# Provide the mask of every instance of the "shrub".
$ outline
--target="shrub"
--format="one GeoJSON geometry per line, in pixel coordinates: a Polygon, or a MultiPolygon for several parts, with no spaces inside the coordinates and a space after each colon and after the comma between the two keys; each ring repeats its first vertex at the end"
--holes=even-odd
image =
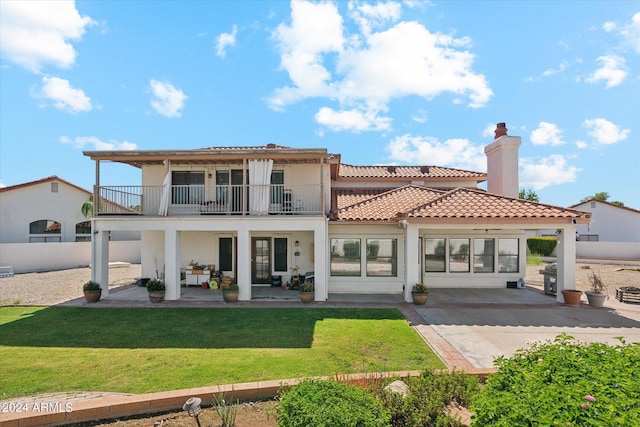
{"type": "Polygon", "coordinates": [[[154,280],[149,280],[146,285],[147,290],[150,292],[160,292],[165,291],[165,283],[162,281],[158,279],[152,279],[154,280]]]}
{"type": "Polygon", "coordinates": [[[546,264],[542,259],[542,255],[535,253],[531,253],[527,255],[526,261],[527,265],[539,265],[546,264]]]}
{"type": "Polygon", "coordinates": [[[365,390],[354,386],[332,381],[304,380],[283,394],[277,405],[276,411],[277,427],[379,427],[388,426],[389,418],[380,402],[365,390]]]}
{"type": "Polygon", "coordinates": [[[465,407],[469,406],[472,399],[479,391],[479,381],[476,377],[460,372],[445,372],[425,371],[418,377],[409,377],[403,380],[409,387],[409,394],[404,398],[398,394],[390,391],[382,390],[380,396],[386,409],[391,413],[391,427],[418,426],[440,426],[455,427],[464,425],[460,420],[446,411],[447,406],[454,402],[465,407]]]}
{"type": "Polygon", "coordinates": [[[489,377],[487,385],[475,399],[471,409],[475,412],[471,426],[522,426],[526,425],[621,426],[640,425],[640,384],[637,379],[640,375],[640,343],[627,344],[621,340],[621,345],[611,346],[601,343],[584,344],[576,341],[567,335],[560,335],[553,342],[537,343],[526,349],[518,350],[512,358],[500,357],[496,361],[498,372],[489,377]]]}
{"type": "Polygon", "coordinates": [[[83,286],[83,291],[94,291],[101,290],[101,287],[99,283],[92,281],[87,281],[83,286]]]}
{"type": "Polygon", "coordinates": [[[225,292],[238,292],[239,290],[239,285],[235,284],[231,284],[228,286],[222,287],[222,291],[225,292]]]}
{"type": "Polygon", "coordinates": [[[554,237],[550,237],[534,236],[527,239],[527,246],[531,253],[539,254],[542,256],[550,256],[553,252],[557,245],[557,239],[554,237]]]}

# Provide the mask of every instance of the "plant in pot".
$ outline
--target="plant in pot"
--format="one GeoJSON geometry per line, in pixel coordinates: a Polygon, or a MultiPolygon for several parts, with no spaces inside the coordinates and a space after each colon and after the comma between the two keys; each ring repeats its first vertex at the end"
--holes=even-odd
{"type": "Polygon", "coordinates": [[[309,282],[303,282],[299,287],[299,295],[301,302],[306,303],[310,303],[314,301],[315,293],[315,288],[313,283],[309,282]]]}
{"type": "Polygon", "coordinates": [[[164,300],[165,292],[165,283],[158,279],[154,279],[147,282],[146,287],[148,292],[149,298],[152,303],[159,303],[164,300]]]}
{"type": "Polygon", "coordinates": [[[588,277],[590,284],[590,290],[585,292],[589,303],[589,305],[596,307],[603,307],[604,303],[608,297],[608,292],[607,294],[608,287],[603,281],[599,272],[590,271],[588,277]]]}
{"type": "Polygon", "coordinates": [[[233,284],[227,285],[229,286],[222,287],[222,292],[224,301],[227,302],[237,302],[238,300],[239,290],[239,286],[236,284],[231,283],[233,284]]]}
{"type": "Polygon", "coordinates": [[[418,283],[413,286],[412,291],[412,295],[413,303],[417,305],[425,305],[427,301],[428,291],[426,287],[423,283],[418,283]]]}
{"type": "Polygon", "coordinates": [[[101,296],[101,287],[99,283],[92,281],[87,281],[83,286],[83,291],[85,300],[89,303],[93,303],[98,302],[101,296]]]}

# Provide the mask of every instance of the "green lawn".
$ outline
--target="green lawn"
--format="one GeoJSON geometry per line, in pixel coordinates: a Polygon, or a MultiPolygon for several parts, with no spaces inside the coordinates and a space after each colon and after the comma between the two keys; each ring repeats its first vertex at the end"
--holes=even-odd
{"type": "Polygon", "coordinates": [[[2,367],[0,378],[0,399],[43,393],[82,391],[101,391],[141,393],[221,384],[359,372],[392,371],[444,367],[439,359],[411,328],[397,309],[271,308],[149,308],[1,307],[0,312],[0,359],[2,367]]]}

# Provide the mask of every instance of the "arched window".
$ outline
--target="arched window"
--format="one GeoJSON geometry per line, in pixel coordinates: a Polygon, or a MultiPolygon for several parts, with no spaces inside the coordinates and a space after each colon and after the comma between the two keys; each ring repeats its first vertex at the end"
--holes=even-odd
{"type": "Polygon", "coordinates": [[[91,241],[91,221],[83,221],[85,222],[80,222],[76,224],[76,234],[75,241],[78,242],[91,241]]]}
{"type": "Polygon", "coordinates": [[[59,222],[52,220],[38,220],[30,223],[29,228],[29,243],[44,242],[61,242],[61,225],[59,222]]]}

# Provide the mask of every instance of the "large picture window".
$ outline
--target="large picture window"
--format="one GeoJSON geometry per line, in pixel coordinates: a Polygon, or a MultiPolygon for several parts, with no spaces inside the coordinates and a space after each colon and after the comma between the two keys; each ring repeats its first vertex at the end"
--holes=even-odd
{"type": "Polygon", "coordinates": [[[469,239],[463,238],[452,238],[449,242],[449,272],[470,272],[469,252],[470,250],[469,239]]]}
{"type": "Polygon", "coordinates": [[[331,251],[330,274],[333,276],[361,276],[361,258],[360,239],[331,239],[331,251]]]}
{"type": "Polygon", "coordinates": [[[473,257],[474,261],[473,266],[473,271],[479,273],[490,272],[494,272],[494,258],[495,254],[494,245],[494,239],[482,238],[478,239],[474,239],[474,246],[473,257]]]}
{"type": "Polygon", "coordinates": [[[29,234],[30,232],[29,241],[30,243],[49,242],[61,242],[61,223],[53,220],[38,220],[30,223],[29,228],[29,234]]]}
{"type": "Polygon", "coordinates": [[[367,276],[397,277],[397,239],[385,238],[380,239],[367,239],[367,249],[366,272],[367,276]]]}
{"type": "Polygon", "coordinates": [[[498,240],[498,256],[499,272],[513,273],[519,271],[519,239],[515,238],[504,238],[498,240]]]}
{"type": "Polygon", "coordinates": [[[425,238],[425,272],[445,272],[445,238],[425,238]]]}

